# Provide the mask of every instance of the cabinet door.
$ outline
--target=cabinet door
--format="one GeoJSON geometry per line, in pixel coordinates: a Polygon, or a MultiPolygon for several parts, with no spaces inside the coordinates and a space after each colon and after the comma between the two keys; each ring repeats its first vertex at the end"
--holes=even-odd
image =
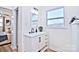
{"type": "Polygon", "coordinates": [[[28,37],[24,37],[24,42],[23,40],[24,44],[23,42],[24,46],[23,44],[24,48],[24,52],[32,52],[32,38],[28,37]]]}
{"type": "Polygon", "coordinates": [[[42,49],[45,45],[45,36],[43,35],[41,35],[37,38],[39,38],[39,49],[42,49]]]}
{"type": "Polygon", "coordinates": [[[27,52],[35,52],[39,51],[38,45],[39,47],[38,42],[38,37],[34,37],[30,38],[32,37],[28,38],[30,37],[25,37],[24,44],[24,51],[27,52]]]}
{"type": "Polygon", "coordinates": [[[33,38],[32,39],[32,43],[31,41],[32,45],[32,51],[35,52],[39,51],[39,43],[38,36],[33,38]]]}

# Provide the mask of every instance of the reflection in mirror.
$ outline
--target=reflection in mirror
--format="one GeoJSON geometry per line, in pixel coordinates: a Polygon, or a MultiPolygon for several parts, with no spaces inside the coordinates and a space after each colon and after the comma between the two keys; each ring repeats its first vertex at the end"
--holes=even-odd
{"type": "Polygon", "coordinates": [[[37,24],[37,20],[38,16],[36,14],[32,14],[32,25],[36,25],[37,24]]]}
{"type": "Polygon", "coordinates": [[[36,27],[37,26],[38,18],[38,9],[37,8],[33,8],[32,11],[32,18],[31,16],[32,23],[32,27],[36,27]]]}

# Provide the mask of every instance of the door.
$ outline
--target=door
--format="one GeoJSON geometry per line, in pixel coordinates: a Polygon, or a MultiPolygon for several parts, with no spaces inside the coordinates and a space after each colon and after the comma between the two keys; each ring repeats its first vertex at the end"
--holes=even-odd
{"type": "Polygon", "coordinates": [[[31,45],[32,49],[30,49],[34,52],[38,52],[39,50],[39,40],[37,35],[35,38],[34,36],[31,40],[32,46],[31,45]]]}
{"type": "Polygon", "coordinates": [[[18,6],[15,11],[16,11],[16,45],[18,51],[18,6]]]}

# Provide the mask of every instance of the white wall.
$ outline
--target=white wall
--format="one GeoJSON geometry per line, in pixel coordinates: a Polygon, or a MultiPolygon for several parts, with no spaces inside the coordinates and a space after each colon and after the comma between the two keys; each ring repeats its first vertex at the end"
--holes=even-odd
{"type": "Polygon", "coordinates": [[[11,39],[12,43],[12,47],[11,45],[12,49],[16,49],[17,48],[16,45],[16,14],[15,10],[12,10],[13,14],[13,17],[11,19],[11,24],[12,36],[12,41],[11,39]]]}
{"type": "MultiPolygon", "coordinates": [[[[63,8],[65,8],[65,28],[61,29],[48,28],[46,25],[46,11],[51,9],[58,8],[60,7],[58,6],[50,6],[52,7],[48,6],[42,6],[44,7],[39,6],[38,9],[39,14],[38,12],[39,15],[38,20],[39,18],[38,23],[39,27],[41,24],[46,32],[47,30],[49,37],[49,48],[50,48],[57,51],[72,51],[72,43],[71,28],[71,24],[70,26],[69,22],[73,16],[75,16],[79,17],[78,14],[79,16],[79,10],[78,12],[79,8],[79,7],[70,7],[72,6],[68,7],[67,6],[63,8]]],[[[23,51],[24,49],[24,44],[23,46],[24,38],[24,33],[28,33],[30,31],[31,27],[31,12],[30,14],[31,10],[32,7],[28,6],[29,7],[20,7],[19,10],[19,14],[18,29],[19,29],[18,32],[18,41],[19,47],[18,45],[19,51],[23,51]]]]}
{"type": "MultiPolygon", "coordinates": [[[[61,29],[48,28],[47,26],[47,30],[49,37],[49,48],[50,48],[57,51],[72,51],[72,42],[71,29],[71,24],[70,26],[69,22],[73,16],[75,16],[79,17],[79,7],[73,6],[74,7],[68,6],[63,7],[65,8],[65,28],[61,29]]],[[[46,11],[51,9],[58,8],[60,7],[58,6],[59,7],[55,6],[48,7],[50,6],[46,6],[44,7],[39,7],[40,11],[39,9],[40,12],[39,13],[40,17],[39,15],[39,24],[43,25],[44,26],[45,26],[44,28],[46,28],[46,16],[46,11]]]]}
{"type": "Polygon", "coordinates": [[[29,33],[31,26],[30,18],[31,16],[30,17],[31,7],[29,6],[25,7],[27,6],[21,6],[23,7],[19,7],[19,14],[18,27],[18,50],[20,51],[24,51],[24,43],[23,45],[25,38],[24,40],[24,35],[25,33],[29,33]]]}

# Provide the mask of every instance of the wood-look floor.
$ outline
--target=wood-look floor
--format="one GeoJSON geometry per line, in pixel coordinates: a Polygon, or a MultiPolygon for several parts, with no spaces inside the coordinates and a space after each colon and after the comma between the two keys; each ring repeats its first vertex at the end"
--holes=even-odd
{"type": "MultiPolygon", "coordinates": [[[[17,50],[12,50],[11,45],[12,44],[10,44],[6,45],[0,46],[0,52],[17,52],[17,50]]],[[[57,52],[48,48],[46,51],[43,52],[57,52]]]]}
{"type": "Polygon", "coordinates": [[[13,50],[11,48],[11,44],[6,45],[0,46],[0,52],[13,52],[13,50]]]}
{"type": "Polygon", "coordinates": [[[57,52],[49,48],[46,50],[44,51],[47,52],[57,52]]]}

